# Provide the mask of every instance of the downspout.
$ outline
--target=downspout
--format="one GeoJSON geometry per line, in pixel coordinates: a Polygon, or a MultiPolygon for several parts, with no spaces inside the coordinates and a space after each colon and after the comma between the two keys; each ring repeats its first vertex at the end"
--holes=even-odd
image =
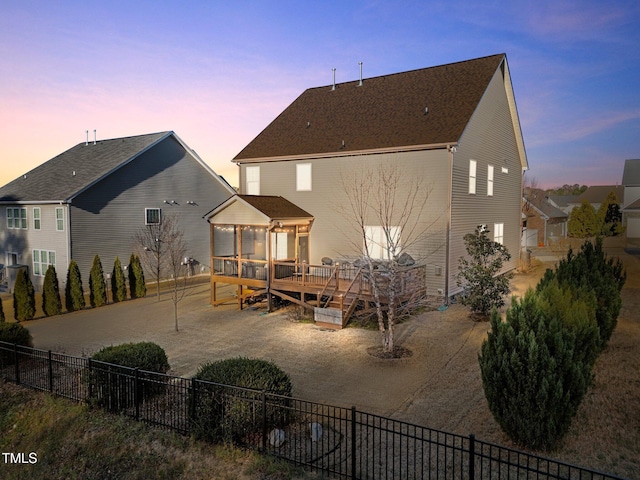
{"type": "Polygon", "coordinates": [[[449,171],[448,194],[448,201],[449,203],[447,211],[447,216],[445,238],[445,283],[444,287],[445,303],[447,305],[449,304],[450,258],[450,242],[452,210],[452,198],[453,166],[454,154],[456,150],[456,147],[451,145],[447,145],[449,171]]]}

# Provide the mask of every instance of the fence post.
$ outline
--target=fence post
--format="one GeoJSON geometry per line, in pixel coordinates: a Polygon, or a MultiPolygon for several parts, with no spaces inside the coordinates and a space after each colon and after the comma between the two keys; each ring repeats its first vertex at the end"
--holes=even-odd
{"type": "Polygon", "coordinates": [[[469,480],[474,480],[475,476],[475,435],[470,433],[469,438],[469,480]]]}
{"type": "Polygon", "coordinates": [[[88,361],[88,395],[87,402],[88,404],[93,396],[93,385],[92,364],[92,360],[89,356],[88,361]]]}
{"type": "Polygon", "coordinates": [[[266,449],[267,435],[267,410],[266,393],[263,389],[261,393],[262,407],[262,449],[263,453],[266,453],[267,447],[266,449]]]}
{"type": "Polygon", "coordinates": [[[357,453],[356,444],[356,407],[352,405],[351,412],[351,476],[352,480],[354,480],[357,478],[356,473],[356,464],[357,466],[356,457],[356,451],[357,453]]]}
{"type": "Polygon", "coordinates": [[[20,386],[20,378],[19,363],[19,359],[17,345],[18,344],[14,343],[14,356],[15,372],[16,384],[20,386]]]}
{"type": "Polygon", "coordinates": [[[139,369],[137,366],[134,371],[134,392],[135,414],[135,420],[139,420],[140,413],[140,409],[139,405],[140,403],[139,380],[139,369]]]}
{"type": "Polygon", "coordinates": [[[48,359],[49,379],[49,389],[52,394],[53,392],[53,376],[52,357],[52,353],[50,349],[48,352],[48,359]]]}
{"type": "Polygon", "coordinates": [[[196,397],[197,387],[197,381],[195,377],[191,377],[191,399],[189,407],[189,412],[191,419],[189,423],[191,428],[196,419],[196,409],[197,401],[196,397]]]}

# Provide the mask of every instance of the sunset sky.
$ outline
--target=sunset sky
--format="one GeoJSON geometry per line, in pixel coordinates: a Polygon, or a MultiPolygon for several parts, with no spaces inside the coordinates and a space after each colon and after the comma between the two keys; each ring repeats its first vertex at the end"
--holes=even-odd
{"type": "Polygon", "coordinates": [[[79,1],[2,0],[0,14],[0,186],[84,140],[86,130],[102,139],[173,130],[217,172],[237,185],[237,170],[230,160],[306,88],[331,84],[331,68],[336,68],[336,82],[354,81],[359,77],[358,62],[362,60],[365,78],[506,52],[530,165],[527,177],[543,187],[577,183],[591,185],[620,184],[625,158],[640,158],[640,4],[637,0],[531,1],[252,1],[79,1]]]}

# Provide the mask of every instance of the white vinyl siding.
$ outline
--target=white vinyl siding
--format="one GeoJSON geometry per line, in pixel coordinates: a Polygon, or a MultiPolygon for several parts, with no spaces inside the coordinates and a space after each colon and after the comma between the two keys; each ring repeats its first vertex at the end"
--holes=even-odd
{"type": "Polygon", "coordinates": [[[34,275],[39,276],[44,276],[49,266],[49,265],[53,265],[55,269],[55,251],[39,250],[33,250],[33,271],[34,275]]]}
{"type": "Polygon", "coordinates": [[[249,166],[245,168],[246,184],[246,194],[253,195],[260,195],[260,166],[249,166]]]}
{"type": "Polygon", "coordinates": [[[55,211],[56,225],[56,231],[64,231],[64,209],[61,207],[56,207],[55,211]]]}
{"type": "Polygon", "coordinates": [[[494,223],[494,242],[502,244],[504,244],[504,223],[494,223]]]}
{"type": "Polygon", "coordinates": [[[494,178],[494,169],[493,165],[488,165],[487,174],[487,196],[493,196],[494,178]]]}
{"type": "Polygon", "coordinates": [[[477,164],[476,160],[469,160],[469,184],[468,193],[471,194],[475,194],[476,192],[476,174],[477,164]]]}
{"type": "Polygon", "coordinates": [[[40,230],[41,228],[41,211],[40,207],[34,207],[33,210],[33,214],[34,230],[40,230]]]}
{"type": "Polygon", "coordinates": [[[12,229],[27,229],[27,208],[7,208],[7,228],[12,229]]]}
{"type": "Polygon", "coordinates": [[[296,164],[296,191],[312,191],[312,163],[305,163],[303,164],[296,164]]]}
{"type": "Polygon", "coordinates": [[[385,230],[382,226],[365,226],[366,244],[363,249],[365,255],[373,259],[389,259],[389,248],[395,246],[395,251],[398,252],[400,247],[400,227],[394,226],[388,228],[388,233],[391,240],[394,245],[392,246],[388,245],[387,236],[385,230]]]}

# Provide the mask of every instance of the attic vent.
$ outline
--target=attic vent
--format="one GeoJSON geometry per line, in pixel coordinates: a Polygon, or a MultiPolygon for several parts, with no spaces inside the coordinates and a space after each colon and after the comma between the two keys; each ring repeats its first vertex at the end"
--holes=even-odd
{"type": "Polygon", "coordinates": [[[72,176],[76,177],[74,176],[76,176],[76,172],[74,169],[72,172],[72,176]]]}

